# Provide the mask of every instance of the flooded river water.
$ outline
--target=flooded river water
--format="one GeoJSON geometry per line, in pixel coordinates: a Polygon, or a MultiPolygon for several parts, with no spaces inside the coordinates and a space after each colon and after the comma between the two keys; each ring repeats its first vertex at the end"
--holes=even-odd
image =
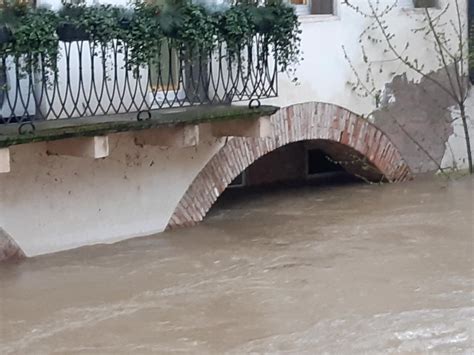
{"type": "Polygon", "coordinates": [[[0,268],[0,354],[82,353],[86,354],[211,353],[319,353],[342,354],[367,353],[473,353],[474,310],[473,297],[474,262],[473,247],[473,179],[463,179],[450,183],[440,180],[381,186],[375,185],[314,186],[242,193],[233,191],[222,198],[203,224],[193,228],[179,230],[111,245],[96,246],[30,259],[23,263],[0,268]]]}

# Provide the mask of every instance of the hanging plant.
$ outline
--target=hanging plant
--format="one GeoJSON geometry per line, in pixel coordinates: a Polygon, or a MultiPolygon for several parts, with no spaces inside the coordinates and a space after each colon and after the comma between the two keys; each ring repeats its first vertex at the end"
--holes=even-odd
{"type": "Polygon", "coordinates": [[[127,63],[128,67],[142,67],[153,62],[158,62],[161,54],[162,41],[168,39],[171,47],[189,52],[196,51],[208,51],[215,47],[216,41],[216,20],[201,5],[195,5],[188,1],[160,4],[138,1],[133,4],[133,16],[122,23],[127,27],[122,32],[121,39],[128,47],[127,63]]]}
{"type": "Polygon", "coordinates": [[[90,34],[85,26],[81,24],[81,20],[83,17],[86,10],[86,6],[85,3],[63,3],[62,8],[58,11],[59,21],[56,31],[58,36],[61,41],[66,42],[81,41],[85,41],[90,39],[90,34]]]}
{"type": "Polygon", "coordinates": [[[58,40],[55,31],[57,20],[55,13],[45,8],[33,9],[22,2],[12,2],[5,7],[1,12],[2,22],[3,41],[0,45],[3,53],[14,57],[20,72],[29,72],[43,69],[46,71],[49,69],[56,70],[58,54],[58,40]]]}
{"type": "Polygon", "coordinates": [[[277,19],[276,17],[277,15],[275,10],[276,6],[268,7],[270,6],[251,6],[248,7],[251,18],[251,22],[252,22],[256,30],[256,32],[263,35],[271,33],[274,28],[276,24],[277,19]]]}
{"type": "Polygon", "coordinates": [[[158,22],[163,35],[172,39],[176,47],[197,48],[201,50],[209,50],[215,47],[216,41],[216,21],[215,17],[210,15],[208,11],[201,5],[194,4],[190,1],[177,1],[179,2],[168,3],[164,6],[158,17],[158,22]]]}
{"type": "Polygon", "coordinates": [[[146,66],[147,64],[158,61],[159,56],[161,49],[162,34],[158,22],[158,17],[161,11],[159,6],[152,4],[148,4],[138,1],[133,4],[133,8],[131,12],[122,12],[119,17],[119,23],[120,29],[118,38],[123,43],[127,49],[126,60],[126,65],[128,69],[135,69],[146,66]]]}
{"type": "Polygon", "coordinates": [[[133,19],[134,13],[133,9],[132,8],[116,7],[112,7],[112,11],[114,12],[114,16],[118,24],[117,30],[118,32],[118,37],[123,34],[123,31],[128,31],[130,28],[133,19]]]}
{"type": "Polygon", "coordinates": [[[14,40],[12,48],[12,53],[17,57],[25,55],[25,67],[30,67],[35,70],[40,68],[56,70],[58,57],[58,39],[55,32],[57,24],[57,18],[54,12],[44,8],[40,8],[34,10],[30,9],[22,19],[20,25],[14,30],[14,40]]]}
{"type": "Polygon", "coordinates": [[[13,36],[11,30],[8,26],[3,25],[1,26],[0,27],[0,45],[4,45],[12,41],[13,40],[13,36]]]}
{"type": "MultiPolygon", "coordinates": [[[[181,0],[164,3],[154,3],[149,1],[137,0],[128,9],[107,5],[86,6],[82,0],[71,0],[75,3],[64,4],[58,14],[46,9],[33,9],[18,0],[7,0],[7,4],[0,12],[0,50],[17,58],[24,58],[24,70],[29,66],[38,67],[41,61],[43,66],[55,69],[58,55],[58,39],[68,42],[85,40],[100,44],[102,48],[118,41],[124,49],[127,68],[139,68],[160,60],[163,40],[168,41],[169,45],[185,56],[185,61],[189,63],[215,49],[218,43],[226,42],[228,56],[235,58],[258,37],[259,52],[259,60],[266,60],[270,52],[274,51],[281,71],[291,71],[293,66],[300,61],[301,53],[299,48],[301,31],[293,8],[287,5],[281,0],[268,0],[266,6],[257,6],[252,2],[247,1],[213,12],[198,4],[194,4],[191,0],[181,0]]],[[[246,52],[246,56],[254,54],[246,52]]]]}
{"type": "Polygon", "coordinates": [[[60,40],[67,42],[89,40],[98,43],[106,43],[116,39],[119,33],[120,29],[118,16],[120,15],[120,9],[111,5],[101,5],[87,6],[83,3],[77,4],[64,4],[58,15],[60,19],[59,25],[57,31],[60,40]]]}
{"type": "Polygon", "coordinates": [[[13,41],[13,35],[10,26],[6,25],[7,24],[4,24],[0,25],[0,48],[4,47],[4,46],[13,41]]]}
{"type": "MultiPolygon", "coordinates": [[[[302,59],[302,54],[300,49],[301,33],[300,25],[296,14],[293,8],[281,0],[269,0],[266,6],[252,7],[250,11],[254,25],[258,33],[263,36],[264,43],[262,55],[266,56],[270,45],[272,46],[277,58],[277,62],[281,71],[286,71],[294,75],[295,67],[302,59]]],[[[292,80],[297,81],[296,76],[292,80]]]]}
{"type": "Polygon", "coordinates": [[[302,54],[300,48],[301,36],[302,30],[301,32],[299,21],[293,7],[291,7],[279,0],[278,0],[268,6],[273,11],[275,18],[275,22],[271,31],[268,35],[269,40],[275,47],[277,57],[277,61],[282,71],[287,71],[293,64],[293,66],[299,63],[302,59],[302,54]]]}
{"type": "Polygon", "coordinates": [[[265,6],[257,6],[251,1],[242,1],[242,3],[232,6],[220,15],[218,23],[218,32],[220,37],[226,42],[230,55],[234,57],[247,44],[252,42],[257,34],[260,38],[259,61],[266,61],[271,50],[273,49],[277,58],[277,62],[281,71],[286,71],[293,75],[295,70],[295,66],[300,62],[301,58],[300,44],[301,40],[300,36],[301,32],[298,19],[293,7],[289,6],[281,0],[268,0],[265,6]]]}
{"type": "Polygon", "coordinates": [[[30,7],[25,3],[13,0],[5,0],[3,5],[0,9],[0,46],[4,47],[10,43],[14,41],[13,32],[17,26],[18,27],[20,23],[22,18],[26,15],[30,7]]]}
{"type": "Polygon", "coordinates": [[[216,14],[217,30],[219,40],[226,43],[227,53],[234,59],[243,49],[247,45],[251,43],[257,30],[255,24],[252,20],[251,10],[248,6],[236,5],[231,7],[227,10],[216,14]]]}

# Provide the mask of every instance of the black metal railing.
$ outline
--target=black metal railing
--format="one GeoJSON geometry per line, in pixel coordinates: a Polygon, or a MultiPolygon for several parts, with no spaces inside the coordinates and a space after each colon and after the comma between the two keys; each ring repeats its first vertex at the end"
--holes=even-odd
{"type": "Polygon", "coordinates": [[[263,40],[257,37],[250,44],[233,54],[227,51],[224,43],[220,43],[213,50],[203,51],[184,48],[175,49],[169,41],[163,41],[157,58],[146,65],[129,65],[130,51],[125,45],[117,42],[102,44],[85,41],[59,42],[59,54],[55,68],[45,67],[41,58],[30,58],[28,54],[18,57],[0,55],[0,124],[4,124],[47,119],[66,119],[125,113],[136,113],[149,110],[207,104],[212,105],[273,97],[277,96],[277,67],[273,52],[263,40]]]}

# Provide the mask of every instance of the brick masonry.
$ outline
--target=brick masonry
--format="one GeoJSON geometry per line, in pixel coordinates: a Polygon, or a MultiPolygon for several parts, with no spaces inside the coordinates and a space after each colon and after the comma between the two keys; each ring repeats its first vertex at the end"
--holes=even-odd
{"type": "Polygon", "coordinates": [[[242,138],[234,137],[214,155],[197,176],[182,198],[169,221],[168,228],[194,225],[202,220],[219,196],[232,181],[236,177],[250,165],[264,155],[278,148],[294,142],[309,140],[317,140],[333,142],[347,146],[358,155],[364,157],[388,182],[397,182],[409,179],[411,172],[396,147],[382,131],[366,120],[349,111],[331,104],[310,102],[291,106],[283,108],[270,118],[273,128],[272,136],[267,138],[242,138]]]}

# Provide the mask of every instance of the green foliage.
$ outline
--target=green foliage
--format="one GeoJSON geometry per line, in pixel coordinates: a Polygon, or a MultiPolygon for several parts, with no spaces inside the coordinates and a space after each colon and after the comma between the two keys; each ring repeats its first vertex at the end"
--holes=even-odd
{"type": "Polygon", "coordinates": [[[233,56],[241,52],[242,47],[250,43],[257,32],[252,16],[251,7],[244,5],[235,5],[226,11],[216,14],[217,32],[219,36],[219,40],[226,43],[228,52],[233,56]]]}
{"type": "Polygon", "coordinates": [[[171,4],[166,4],[163,8],[159,16],[159,21],[160,27],[164,35],[174,40],[176,47],[198,48],[201,50],[207,50],[211,49],[215,46],[216,30],[215,19],[202,6],[193,4],[188,1],[171,4]]]}
{"type": "Polygon", "coordinates": [[[57,17],[55,13],[47,9],[43,8],[33,9],[23,4],[12,3],[1,10],[0,16],[3,26],[11,31],[13,35],[11,41],[0,45],[3,53],[10,55],[16,58],[21,71],[56,69],[58,54],[58,40],[56,35],[57,17]]]}
{"type": "Polygon", "coordinates": [[[282,71],[288,71],[292,65],[298,64],[301,59],[301,55],[300,46],[301,38],[300,36],[302,32],[299,26],[299,22],[293,8],[280,1],[273,1],[265,7],[267,13],[264,17],[265,29],[267,29],[266,36],[266,40],[270,43],[274,45],[277,57],[277,61],[282,71]]]}
{"type": "Polygon", "coordinates": [[[142,2],[135,2],[133,12],[122,12],[119,21],[121,29],[118,38],[121,42],[126,44],[128,50],[127,57],[128,62],[127,65],[130,69],[138,67],[158,60],[161,49],[161,42],[163,38],[158,21],[158,17],[160,13],[160,7],[153,4],[146,4],[142,2]]]}
{"type": "Polygon", "coordinates": [[[41,62],[45,69],[56,69],[58,54],[58,40],[55,31],[57,23],[55,13],[49,10],[40,8],[34,11],[30,10],[22,19],[21,24],[14,32],[15,41],[12,50],[13,54],[27,54],[26,65],[31,66],[36,70],[41,62]]]}
{"type": "Polygon", "coordinates": [[[55,68],[58,52],[58,32],[60,39],[65,41],[88,40],[95,44],[108,45],[116,40],[127,52],[127,64],[130,68],[142,66],[159,59],[163,41],[167,40],[171,47],[189,54],[207,52],[217,47],[221,42],[225,42],[229,55],[239,56],[247,45],[251,44],[256,36],[260,36],[262,47],[259,52],[260,60],[264,60],[271,50],[275,51],[280,68],[284,71],[300,61],[300,32],[298,20],[293,8],[286,5],[280,0],[269,1],[266,6],[257,6],[251,1],[243,1],[217,12],[211,12],[203,6],[187,0],[160,2],[156,3],[148,1],[137,0],[128,8],[124,8],[107,5],[86,6],[82,1],[65,4],[58,14],[46,9],[32,9],[18,3],[13,3],[0,12],[0,23],[12,30],[14,40],[4,44],[0,44],[7,53],[19,57],[28,52],[31,58],[28,64],[37,66],[40,57],[45,63],[46,67],[55,68]]]}
{"type": "Polygon", "coordinates": [[[81,33],[85,34],[85,39],[90,40],[96,43],[107,43],[117,38],[121,30],[119,20],[121,15],[125,10],[121,8],[108,5],[102,5],[86,6],[84,3],[74,4],[63,4],[63,7],[58,14],[60,26],[68,25],[72,28],[76,29],[76,34],[81,33]]]}
{"type": "Polygon", "coordinates": [[[17,26],[20,22],[21,18],[26,15],[30,8],[27,2],[22,2],[14,0],[5,0],[2,8],[0,8],[0,24],[8,27],[12,29],[17,26]]]}
{"type": "Polygon", "coordinates": [[[244,45],[251,43],[252,39],[257,35],[261,36],[264,44],[260,53],[261,59],[266,59],[272,46],[276,54],[278,63],[282,71],[292,71],[291,66],[298,64],[301,60],[300,41],[301,29],[300,31],[298,18],[293,9],[281,0],[268,1],[266,6],[257,6],[251,1],[241,1],[240,4],[235,5],[220,15],[218,22],[219,33],[223,41],[226,42],[228,49],[232,54],[241,51],[244,45]]]}

